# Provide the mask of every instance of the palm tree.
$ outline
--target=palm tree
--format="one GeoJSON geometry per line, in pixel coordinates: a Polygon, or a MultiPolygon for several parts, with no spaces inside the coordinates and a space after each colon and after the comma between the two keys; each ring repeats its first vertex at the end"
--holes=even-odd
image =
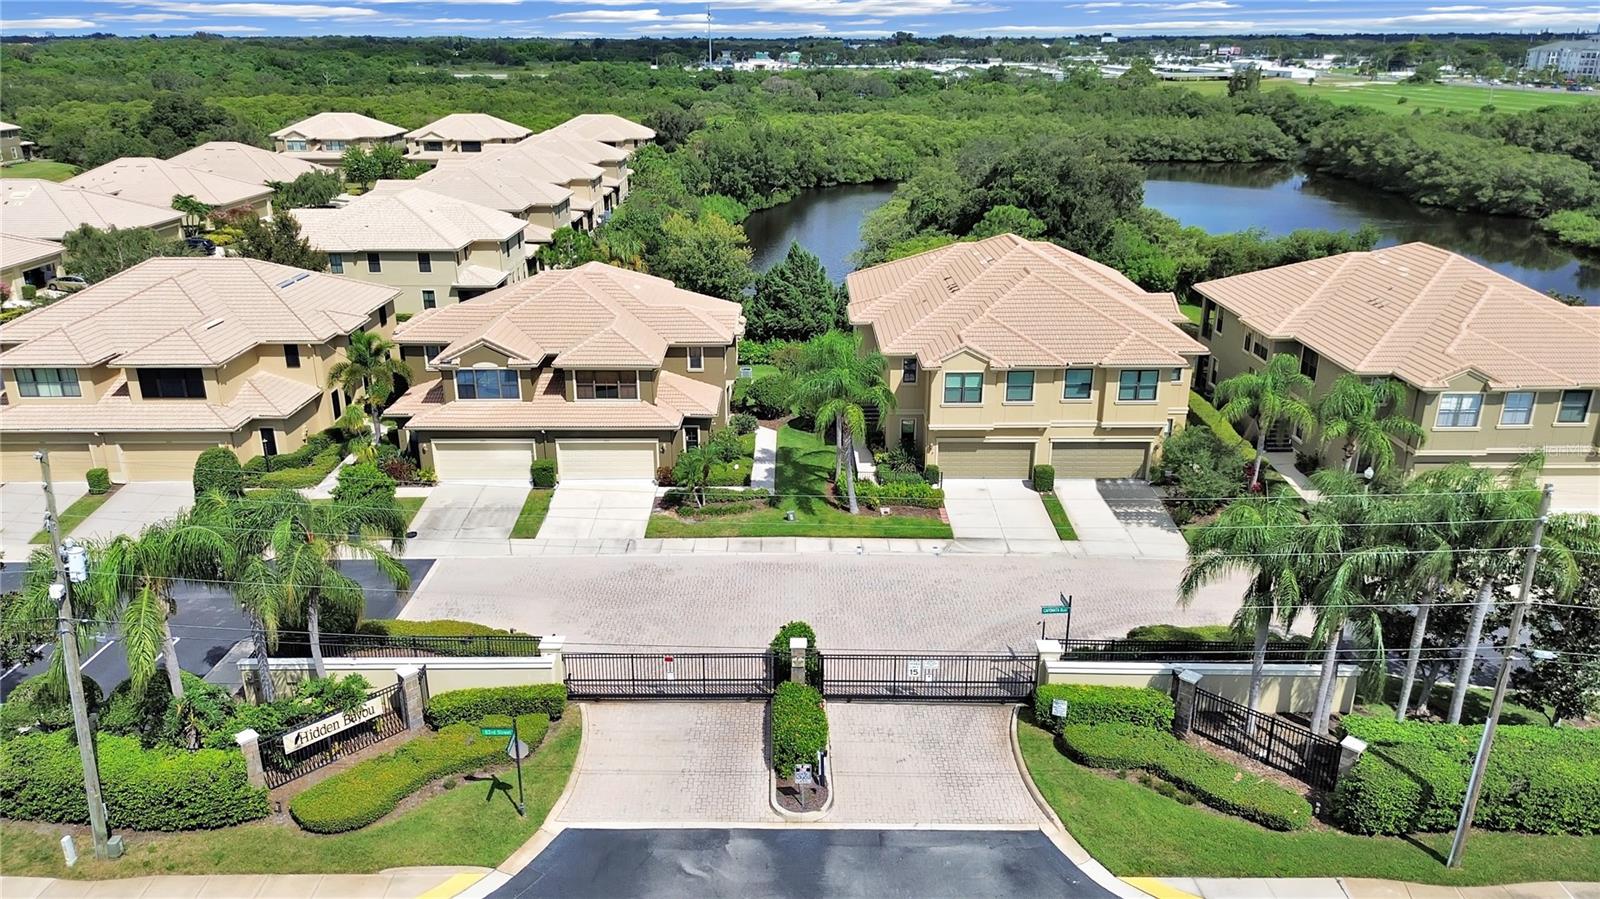
{"type": "Polygon", "coordinates": [[[836,441],[836,473],[842,472],[846,481],[849,512],[854,515],[859,511],[855,490],[855,441],[867,441],[866,407],[876,407],[881,413],[894,409],[895,398],[885,379],[886,363],[882,353],[864,351],[861,335],[855,333],[829,332],[809,340],[804,346],[794,393],[796,412],[812,414],[818,435],[825,435],[831,423],[836,441]]]}
{"type": "Polygon", "coordinates": [[[1380,379],[1370,383],[1353,374],[1339,376],[1332,388],[1316,405],[1316,416],[1321,440],[1343,440],[1344,471],[1353,471],[1358,457],[1364,454],[1376,471],[1383,472],[1392,467],[1395,461],[1394,441],[1413,442],[1419,447],[1427,436],[1422,426],[1398,413],[1406,397],[1406,388],[1400,381],[1380,379]],[[1387,415],[1380,415],[1386,409],[1396,410],[1387,415]]]}
{"type": "Polygon", "coordinates": [[[705,507],[705,490],[709,485],[719,460],[717,453],[711,445],[702,445],[687,449],[680,453],[673,467],[673,477],[679,486],[688,489],[699,507],[705,507]]]}
{"type": "Polygon", "coordinates": [[[1273,356],[1262,371],[1241,373],[1219,383],[1215,389],[1219,412],[1230,421],[1237,423],[1254,418],[1258,431],[1256,438],[1256,458],[1250,485],[1253,490],[1260,483],[1267,434],[1280,422],[1307,429],[1315,422],[1315,414],[1305,399],[1313,388],[1313,380],[1300,372],[1300,361],[1293,355],[1282,353],[1273,356]]]}
{"type": "MultiPolygon", "coordinates": [[[[23,585],[16,596],[8,600],[5,610],[6,627],[16,622],[23,634],[6,634],[11,639],[22,637],[29,639],[39,638],[40,642],[50,642],[55,645],[46,671],[43,694],[54,702],[68,702],[69,689],[65,674],[65,664],[57,623],[62,611],[60,603],[50,595],[50,587],[57,582],[56,561],[51,546],[33,548],[28,560],[23,585]],[[35,629],[28,624],[42,625],[35,629]]],[[[114,610],[106,608],[94,594],[75,587],[73,591],[73,615],[76,621],[74,633],[81,659],[86,656],[95,644],[101,621],[108,620],[114,610]]],[[[99,545],[85,544],[92,572],[99,553],[99,545]]]]}
{"type": "MultiPolygon", "coordinates": [[[[285,622],[306,624],[316,677],[327,677],[320,644],[320,616],[335,609],[359,614],[364,604],[364,588],[337,569],[340,558],[355,557],[371,560],[381,575],[399,590],[409,586],[410,574],[397,557],[404,547],[406,520],[395,504],[375,502],[314,504],[293,490],[280,490],[263,499],[249,517],[262,522],[270,522],[265,533],[256,538],[264,552],[253,553],[241,564],[237,587],[238,600],[260,625],[263,646],[258,647],[258,659],[265,665],[265,650],[276,643],[278,625],[285,622]]],[[[265,693],[271,698],[271,677],[261,677],[265,693]]]]}
{"type": "Polygon", "coordinates": [[[194,197],[194,195],[173,195],[170,205],[176,211],[183,213],[184,217],[183,225],[185,236],[193,236],[199,232],[213,211],[213,207],[194,197]]]}
{"type": "Polygon", "coordinates": [[[1274,620],[1285,622],[1300,608],[1305,563],[1296,550],[1298,539],[1306,520],[1299,499],[1286,488],[1269,495],[1244,497],[1229,504],[1215,521],[1194,531],[1189,547],[1189,560],[1179,584],[1179,605],[1186,608],[1202,586],[1232,573],[1241,572],[1251,576],[1235,626],[1240,629],[1251,628],[1254,640],[1248,706],[1254,710],[1259,704],[1268,642],[1274,620]]]}
{"type": "Polygon", "coordinates": [[[372,441],[375,445],[381,441],[381,411],[393,395],[397,382],[409,378],[409,369],[394,356],[395,344],[378,334],[364,330],[351,333],[345,359],[331,366],[329,373],[329,386],[340,390],[348,396],[361,395],[363,404],[371,418],[372,441]]]}

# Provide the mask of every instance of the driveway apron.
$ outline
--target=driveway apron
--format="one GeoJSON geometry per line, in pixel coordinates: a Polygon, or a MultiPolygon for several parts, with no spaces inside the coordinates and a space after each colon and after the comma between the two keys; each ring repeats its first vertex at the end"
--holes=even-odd
{"type": "Polygon", "coordinates": [[[564,482],[557,487],[538,536],[545,539],[566,540],[595,539],[643,539],[655,496],[655,486],[651,481],[629,480],[587,480],[564,482]]]}
{"type": "MultiPolygon", "coordinates": [[[[0,485],[0,553],[0,557],[9,562],[25,562],[33,548],[29,543],[33,535],[42,529],[46,506],[44,493],[40,480],[36,479],[11,481],[0,485]]],[[[63,511],[87,492],[87,484],[81,479],[69,479],[55,484],[58,511],[63,511]]]]}
{"type": "Polygon", "coordinates": [[[944,483],[946,509],[955,538],[960,543],[981,546],[1000,542],[1010,552],[1058,553],[1064,550],[1039,496],[1023,482],[1003,479],[947,479],[944,483]]]}
{"type": "Polygon", "coordinates": [[[148,526],[170,519],[193,502],[193,488],[191,482],[181,481],[131,482],[122,486],[102,505],[75,529],[72,536],[82,539],[104,540],[120,535],[134,535],[148,526]]]}

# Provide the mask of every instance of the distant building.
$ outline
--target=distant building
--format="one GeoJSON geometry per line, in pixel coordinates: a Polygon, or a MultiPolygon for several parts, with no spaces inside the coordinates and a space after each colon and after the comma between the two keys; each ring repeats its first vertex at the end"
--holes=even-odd
{"type": "Polygon", "coordinates": [[[1526,68],[1538,71],[1553,68],[1559,75],[1569,78],[1591,80],[1600,80],[1600,33],[1578,40],[1560,41],[1533,47],[1526,53],[1526,68]]]}
{"type": "Polygon", "coordinates": [[[20,127],[9,123],[0,122],[0,162],[11,162],[32,158],[35,145],[32,141],[22,140],[20,127]]]}
{"type": "Polygon", "coordinates": [[[1100,37],[1100,42],[1103,44],[1113,44],[1118,42],[1118,38],[1113,35],[1109,34],[1105,34],[1100,37]]]}

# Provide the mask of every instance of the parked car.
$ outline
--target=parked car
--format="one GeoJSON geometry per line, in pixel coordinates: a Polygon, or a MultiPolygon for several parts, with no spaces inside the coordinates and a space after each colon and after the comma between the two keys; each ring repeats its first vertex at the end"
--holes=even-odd
{"type": "Polygon", "coordinates": [[[215,251],[217,245],[212,241],[202,236],[193,236],[185,238],[185,245],[191,249],[198,249],[202,250],[209,255],[215,251]]]}
{"type": "Polygon", "coordinates": [[[47,282],[46,289],[65,292],[72,292],[86,288],[89,284],[83,277],[75,275],[58,275],[47,282]]]}

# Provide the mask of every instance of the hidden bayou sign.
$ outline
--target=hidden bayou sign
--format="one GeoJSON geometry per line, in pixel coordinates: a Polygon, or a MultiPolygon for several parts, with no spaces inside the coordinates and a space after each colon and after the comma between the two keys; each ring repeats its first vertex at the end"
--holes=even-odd
{"type": "Polygon", "coordinates": [[[367,700],[363,705],[351,712],[338,714],[319,720],[299,729],[283,734],[282,741],[285,752],[292,752],[378,717],[384,713],[388,696],[378,696],[367,700]]]}

